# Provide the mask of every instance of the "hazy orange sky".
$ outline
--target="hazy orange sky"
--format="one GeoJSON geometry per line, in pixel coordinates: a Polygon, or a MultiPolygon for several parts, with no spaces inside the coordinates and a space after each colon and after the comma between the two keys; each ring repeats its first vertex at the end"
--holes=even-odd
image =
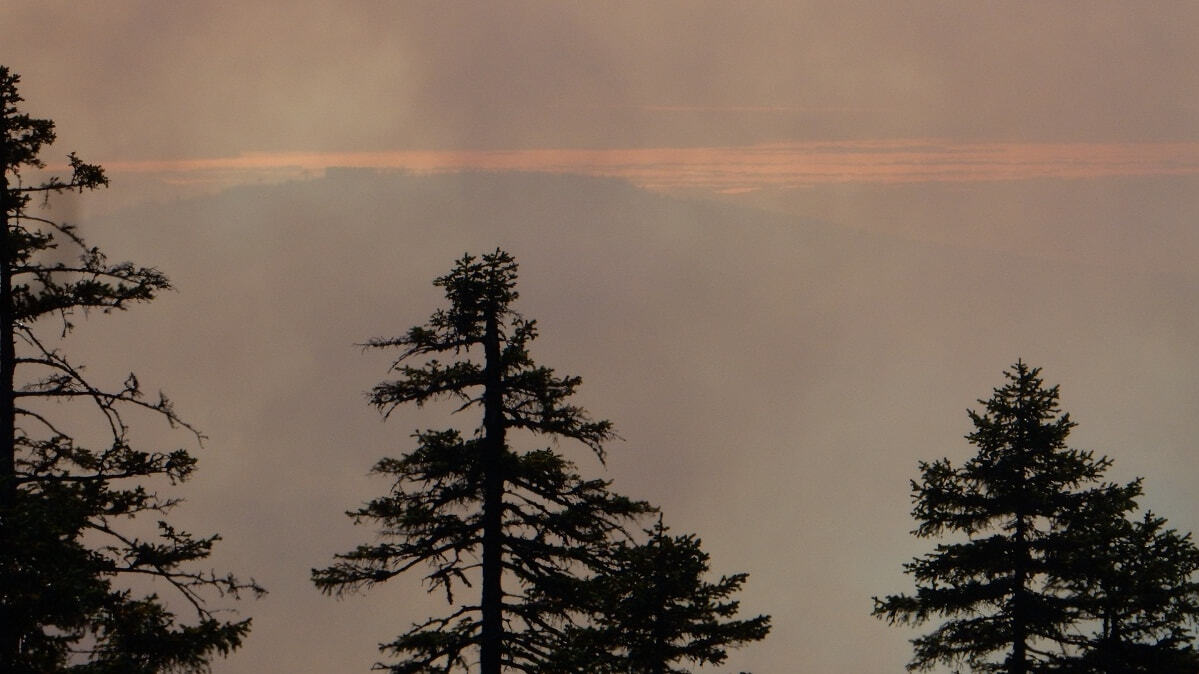
{"type": "MultiPolygon", "coordinates": [[[[0,54],[24,79],[33,111],[44,110],[58,121],[63,145],[130,177],[117,180],[109,205],[127,203],[141,194],[162,198],[229,186],[318,175],[324,166],[349,164],[408,168],[564,171],[622,177],[649,187],[744,196],[743,203],[822,218],[837,216],[826,207],[804,207],[775,192],[819,184],[1068,180],[1195,174],[1199,115],[1199,81],[1193,37],[1199,9],[1187,2],[1156,3],[1152,10],[1127,2],[916,3],[757,1],[562,3],[523,0],[494,7],[414,1],[362,2],[333,6],[316,1],[170,4],[126,1],[98,4],[5,1],[0,54]]],[[[973,242],[920,217],[900,224],[869,217],[869,227],[966,245],[1007,246],[1000,236],[973,242]]],[[[882,209],[906,214],[906,205],[882,209]]]]}
{"type": "Polygon", "coordinates": [[[1191,46],[1196,9],[1189,3],[1159,3],[1151,10],[1126,2],[1007,3],[968,7],[959,3],[794,2],[506,3],[501,7],[415,2],[356,2],[347,7],[311,2],[188,3],[118,2],[107,5],[6,1],[1,54],[26,80],[27,98],[55,114],[66,144],[118,171],[162,172],[164,181],[219,184],[289,177],[330,166],[362,165],[423,170],[469,169],[559,171],[622,177],[652,188],[697,187],[726,192],[849,181],[890,182],[1008,180],[1196,173],[1199,85],[1191,46]]]}
{"type": "Polygon", "coordinates": [[[256,620],[246,649],[214,665],[215,674],[366,672],[375,649],[430,605],[415,579],[339,603],[315,594],[307,570],[368,535],[340,514],[383,488],[364,476],[374,459],[398,450],[419,415],[380,424],[360,398],[386,365],[364,361],[352,344],[406,329],[436,306],[428,282],[464,251],[507,246],[522,263],[522,299],[543,330],[546,363],[585,377],[586,405],[614,420],[626,442],[612,448],[608,473],[618,488],[661,504],[679,530],[700,533],[719,572],[750,571],[745,607],[775,614],[775,634],[712,671],[842,674],[902,672],[912,635],[870,619],[870,596],[905,588],[899,565],[928,546],[909,537],[907,482],[919,460],[964,453],[965,408],[998,384],[1001,370],[1021,355],[1044,367],[1078,421],[1081,444],[1116,457],[1121,477],[1145,474],[1151,504],[1181,529],[1199,529],[1193,412],[1199,407],[1199,319],[1199,3],[1090,1],[665,0],[453,2],[427,0],[268,1],[0,0],[0,62],[21,75],[27,112],[57,121],[60,141],[46,154],[52,165],[72,150],[110,170],[110,190],[58,205],[118,258],[161,265],[181,291],[82,333],[97,372],[134,366],[176,398],[212,438],[180,516],[225,535],[219,565],[258,576],[273,594],[241,609],[256,620]]]}

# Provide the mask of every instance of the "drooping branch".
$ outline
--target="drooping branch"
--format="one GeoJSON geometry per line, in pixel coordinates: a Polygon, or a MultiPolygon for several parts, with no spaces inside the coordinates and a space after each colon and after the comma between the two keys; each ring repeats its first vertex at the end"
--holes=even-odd
{"type": "Polygon", "coordinates": [[[131,372],[118,391],[106,391],[92,385],[83,375],[79,368],[75,366],[59,351],[48,347],[29,328],[21,327],[17,332],[18,336],[37,350],[39,356],[18,358],[17,364],[41,365],[52,369],[58,373],[28,383],[12,394],[17,398],[61,398],[84,397],[91,399],[107,419],[114,441],[123,441],[128,430],[123,420],[119,407],[127,405],[153,412],[164,418],[172,428],[180,427],[189,431],[201,445],[205,437],[200,431],[178,415],[172,402],[161,391],[157,400],[152,403],[146,400],[135,375],[131,372]]]}
{"type": "Polygon", "coordinates": [[[232,575],[218,576],[213,572],[179,571],[180,564],[208,557],[215,542],[221,539],[218,534],[198,539],[177,530],[164,521],[158,522],[159,533],[165,543],[155,543],[127,536],[109,525],[104,518],[89,523],[89,528],[115,539],[121,543],[119,563],[111,569],[116,574],[143,574],[168,582],[192,605],[200,619],[211,619],[214,613],[207,606],[201,590],[205,588],[212,588],[222,596],[239,597],[241,592],[249,591],[259,597],[266,591],[254,581],[242,582],[232,575]]]}

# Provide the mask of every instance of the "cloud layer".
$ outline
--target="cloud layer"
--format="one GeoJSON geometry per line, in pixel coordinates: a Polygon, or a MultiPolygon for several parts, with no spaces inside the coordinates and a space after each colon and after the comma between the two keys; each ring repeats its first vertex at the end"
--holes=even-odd
{"type": "Polygon", "coordinates": [[[730,193],[765,188],[798,188],[827,183],[905,183],[1097,178],[1119,176],[1199,175],[1199,142],[1157,143],[958,143],[934,139],[913,140],[787,143],[740,147],[665,148],[589,150],[561,149],[533,149],[502,151],[388,151],[341,153],[254,153],[224,158],[110,162],[109,171],[154,174],[165,180],[225,182],[263,176],[300,175],[333,167],[398,169],[414,173],[438,173],[472,171],[508,171],[558,173],[623,178],[638,186],[661,190],[696,189],[730,193]]]}
{"type": "Polygon", "coordinates": [[[528,0],[492,5],[409,2],[337,4],[300,0],[281,13],[274,2],[175,4],[131,1],[90,5],[61,1],[8,0],[0,9],[0,60],[26,76],[27,99],[59,120],[70,146],[100,161],[233,156],[247,152],[346,152],[425,149],[632,148],[742,146],[795,141],[928,137],[987,141],[1058,142],[1189,141],[1199,136],[1199,75],[1195,64],[1199,8],[1190,3],[1160,3],[1151,11],[1122,1],[990,4],[762,1],[732,3],[710,0],[599,5],[528,0]]]}

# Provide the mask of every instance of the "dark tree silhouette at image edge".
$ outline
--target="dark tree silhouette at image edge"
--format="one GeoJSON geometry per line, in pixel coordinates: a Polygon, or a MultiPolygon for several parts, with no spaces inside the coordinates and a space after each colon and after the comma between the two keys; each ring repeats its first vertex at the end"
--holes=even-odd
{"type": "Polygon", "coordinates": [[[1018,361],[1004,376],[1008,382],[982,403],[983,412],[969,412],[975,430],[966,437],[979,451],[959,468],[946,459],[920,463],[921,480],[912,482],[916,536],[926,538],[955,534],[966,539],[938,544],[934,551],[903,565],[916,582],[916,593],[875,598],[874,615],[891,623],[918,626],[937,618],[944,620],[934,631],[913,640],[914,656],[908,670],[928,670],[939,664],[968,667],[970,671],[1024,674],[1033,672],[1178,673],[1199,671],[1192,643],[1199,610],[1199,592],[1191,579],[1199,561],[1190,537],[1164,528],[1165,521],[1149,513],[1139,520],[1129,520],[1142,489],[1140,479],[1122,485],[1102,481],[1111,460],[1065,446],[1073,421],[1058,408],[1059,388],[1045,386],[1038,370],[1018,361]]]}
{"type": "Polygon", "coordinates": [[[1111,512],[1102,502],[1076,514],[1072,525],[1079,534],[1077,542],[1060,553],[1071,573],[1056,583],[1086,629],[1075,630],[1062,638],[1072,655],[1058,658],[1052,671],[1073,674],[1094,672],[1129,674],[1194,674],[1199,671],[1199,655],[1193,647],[1199,622],[1199,585],[1194,578],[1199,568],[1199,552],[1189,535],[1166,527],[1167,521],[1149,511],[1135,519],[1111,512]]]}
{"type": "Polygon", "coordinates": [[[571,615],[580,610],[570,599],[544,592],[597,562],[611,537],[622,535],[626,524],[652,508],[609,492],[607,481],[580,478],[573,464],[550,448],[520,450],[512,446],[512,432],[520,431],[531,438],[570,439],[584,444],[602,460],[604,443],[613,438],[610,422],[592,420],[584,410],[568,401],[582,380],[536,364],[527,350],[537,335],[536,324],[513,311],[517,266],[511,255],[498,251],[478,258],[467,254],[433,284],[444,289],[448,305],[402,336],[371,341],[367,347],[400,351],[391,370],[399,377],[376,385],[369,401],[388,415],[402,404],[448,399],[458,401],[458,411],[477,410],[482,419],[469,437],[455,429],[416,431],[414,450],[400,458],[384,458],[373,470],[392,479],[391,492],[348,514],[357,522],[373,522],[379,527],[380,541],[337,556],[339,561],[328,568],[313,570],[313,581],[323,592],[339,594],[372,586],[419,567],[431,591],[441,591],[453,609],[448,615],[421,622],[380,650],[403,659],[379,666],[398,673],[467,671],[477,654],[479,672],[495,674],[505,669],[541,672],[571,615]],[[473,602],[458,599],[463,591],[479,594],[473,602]]]}
{"type": "Polygon", "coordinates": [[[132,412],[149,412],[201,439],[201,435],[178,417],[167,397],[147,398],[134,374],[115,387],[98,385],[60,349],[77,316],[93,310],[105,313],[151,299],[170,285],[158,269],[110,262],[100,250],[87,244],[72,224],[51,220],[45,208],[33,209],[58,192],[91,190],[108,184],[102,169],[69,155],[70,178],[49,177],[27,184],[26,173],[44,171],[40,151],[55,140],[54,123],[19,112],[18,76],[0,66],[0,410],[0,671],[10,674],[63,671],[91,674],[206,670],[211,657],[237,649],[249,629],[250,620],[221,620],[205,601],[212,594],[237,596],[242,591],[262,592],[257,585],[195,568],[195,563],[208,557],[218,536],[196,537],[171,525],[164,517],[179,501],[158,494],[152,486],[185,481],[195,469],[195,459],[187,450],[145,451],[134,447],[126,420],[132,412]],[[132,520],[138,516],[158,518],[157,535],[139,536],[132,520]],[[78,440],[89,425],[102,428],[100,444],[78,440]],[[195,618],[181,621],[167,600],[195,618]]]}

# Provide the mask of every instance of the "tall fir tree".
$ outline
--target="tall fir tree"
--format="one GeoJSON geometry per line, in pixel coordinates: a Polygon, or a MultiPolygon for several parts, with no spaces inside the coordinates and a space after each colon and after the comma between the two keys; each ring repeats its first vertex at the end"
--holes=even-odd
{"type": "Polygon", "coordinates": [[[239,647],[250,621],[219,619],[204,601],[211,592],[236,595],[243,590],[262,591],[255,584],[194,569],[193,563],[208,557],[217,536],[197,537],[173,527],[164,518],[178,500],[156,494],[152,485],[188,479],[196,462],[188,450],[148,451],[133,447],[126,416],[133,410],[149,411],[201,437],[177,416],[168,398],[146,399],[134,374],[113,388],[95,384],[59,347],[75,317],[90,310],[107,312],[150,300],[170,285],[157,269],[109,262],[102,251],[85,243],[73,225],[52,220],[46,210],[30,210],[58,192],[91,190],[108,184],[102,169],[69,155],[70,176],[26,183],[27,172],[45,169],[39,152],[56,139],[52,120],[32,118],[19,110],[18,76],[0,65],[0,503],[0,671],[10,674],[68,671],[82,674],[204,671],[212,657],[239,647]],[[159,516],[157,534],[145,537],[134,532],[137,515],[159,516]],[[166,589],[195,619],[181,619],[157,592],[166,589]],[[99,444],[79,440],[90,409],[91,425],[102,429],[99,444]]]}
{"type": "Polygon", "coordinates": [[[905,571],[915,579],[917,593],[875,598],[874,615],[891,623],[918,625],[939,616],[946,620],[931,633],[914,639],[914,656],[908,670],[928,670],[937,664],[966,665],[973,671],[1015,674],[1048,671],[1059,662],[1079,619],[1076,602],[1061,591],[1061,584],[1079,571],[1063,551],[1082,544],[1087,532],[1079,527],[1075,513],[1102,509],[1110,519],[1120,517],[1134,509],[1140,491],[1139,480],[1122,486],[1101,481],[1111,462],[1088,451],[1067,448],[1066,439],[1074,423],[1058,408],[1059,387],[1045,387],[1038,370],[1018,361],[1004,376],[1008,382],[982,403],[982,413],[969,412],[975,430],[966,437],[979,451],[959,468],[946,459],[920,464],[921,480],[912,484],[917,537],[939,537],[946,534],[965,535],[966,541],[937,544],[935,551],[905,564],[905,571]]]}
{"type": "Polygon", "coordinates": [[[477,659],[480,673],[495,674],[505,670],[540,671],[572,611],[580,610],[569,597],[543,592],[593,564],[610,539],[650,506],[610,493],[608,481],[580,478],[571,462],[549,448],[522,450],[513,446],[510,431],[581,442],[603,460],[603,444],[614,437],[610,422],[592,420],[584,410],[570,402],[581,378],[561,375],[532,361],[528,348],[537,335],[536,324],[515,312],[517,264],[508,253],[498,250],[481,258],[466,255],[433,284],[443,288],[449,305],[400,337],[369,342],[371,348],[400,349],[392,369],[399,377],[375,386],[370,402],[388,415],[400,405],[452,398],[460,403],[459,411],[477,410],[482,418],[473,433],[465,436],[457,429],[415,432],[416,448],[402,458],[383,458],[373,469],[394,481],[390,493],[349,514],[357,521],[378,523],[382,541],[341,554],[334,566],[312,571],[313,582],[323,591],[336,594],[366,588],[423,565],[431,592],[440,590],[455,608],[447,615],[419,623],[380,650],[403,659],[383,667],[398,673],[465,671],[477,659]],[[456,593],[479,582],[479,600],[455,603],[456,593]]]}
{"type": "Polygon", "coordinates": [[[587,612],[564,635],[564,640],[549,671],[579,674],[687,674],[691,667],[723,664],[730,650],[765,638],[770,630],[770,616],[761,615],[746,619],[736,619],[740,604],[732,596],[739,592],[748,576],[743,573],[720,577],[715,583],[705,580],[710,568],[709,558],[696,535],[672,536],[660,518],[653,528],[645,532],[647,540],[639,545],[623,540],[614,542],[602,568],[561,591],[586,598],[587,612]]]}

